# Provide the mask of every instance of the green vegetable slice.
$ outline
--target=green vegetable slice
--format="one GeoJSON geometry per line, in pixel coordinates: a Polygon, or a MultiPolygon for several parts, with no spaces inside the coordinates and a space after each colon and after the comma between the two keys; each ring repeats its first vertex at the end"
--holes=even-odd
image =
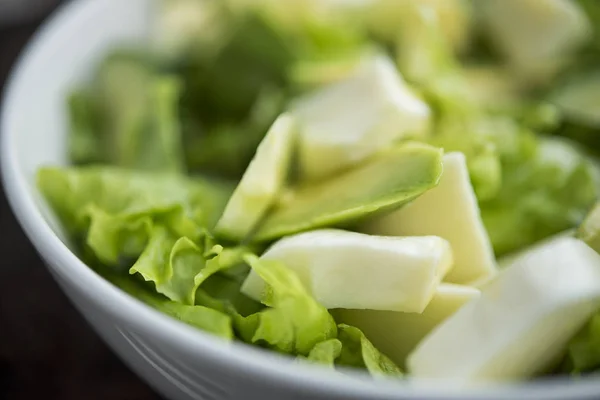
{"type": "Polygon", "coordinates": [[[252,239],[256,241],[267,241],[299,232],[326,226],[337,226],[355,221],[377,213],[392,210],[405,204],[438,184],[442,171],[442,150],[424,144],[410,143],[389,150],[375,156],[365,163],[334,178],[316,183],[308,183],[300,186],[290,194],[289,198],[283,200],[265,220],[252,239]]]}
{"type": "Polygon", "coordinates": [[[287,179],[290,170],[295,134],[295,122],[291,115],[282,114],[275,122],[259,146],[254,157],[228,202],[224,212],[216,226],[216,234],[235,240],[243,240],[263,217],[280,193],[287,179]]]}

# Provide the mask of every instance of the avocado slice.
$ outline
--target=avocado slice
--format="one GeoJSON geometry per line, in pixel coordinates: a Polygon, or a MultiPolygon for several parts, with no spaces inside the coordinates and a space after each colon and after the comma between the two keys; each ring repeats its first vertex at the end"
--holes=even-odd
{"type": "Polygon", "coordinates": [[[423,144],[410,142],[390,149],[374,156],[364,163],[333,178],[318,182],[301,184],[279,203],[259,227],[252,240],[259,242],[270,241],[288,235],[321,227],[342,226],[385,211],[392,211],[413,200],[438,184],[442,173],[442,162],[443,150],[438,148],[423,144]]]}
{"type": "Polygon", "coordinates": [[[295,123],[292,116],[284,113],[275,121],[260,144],[255,155],[227,204],[223,214],[217,224],[215,233],[223,237],[235,240],[243,240],[264,216],[276,200],[285,183],[289,172],[292,156],[295,133],[295,123]]]}

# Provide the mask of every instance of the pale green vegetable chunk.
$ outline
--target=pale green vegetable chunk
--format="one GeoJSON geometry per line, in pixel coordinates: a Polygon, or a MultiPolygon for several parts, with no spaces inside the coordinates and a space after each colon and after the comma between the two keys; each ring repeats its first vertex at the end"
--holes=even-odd
{"type": "Polygon", "coordinates": [[[466,160],[463,153],[447,153],[443,158],[444,171],[439,185],[406,206],[385,216],[376,218],[365,225],[364,231],[375,235],[414,236],[433,235],[441,237],[449,241],[454,252],[455,266],[446,278],[449,282],[465,284],[490,278],[495,274],[497,268],[491,243],[482,221],[476,196],[470,181],[466,160]]]}
{"type": "Polygon", "coordinates": [[[600,126],[600,74],[595,71],[592,73],[580,76],[558,88],[550,100],[562,110],[568,118],[576,122],[595,127],[600,126]]]}
{"type": "MultiPolygon", "coordinates": [[[[400,70],[409,81],[421,85],[428,85],[455,67],[454,53],[448,43],[448,37],[441,26],[439,6],[434,5],[435,1],[418,1],[405,1],[397,2],[401,7],[399,14],[402,18],[402,22],[397,27],[398,31],[396,39],[397,53],[397,62],[400,70]]],[[[449,3],[458,3],[450,1],[449,3]]]]}
{"type": "Polygon", "coordinates": [[[590,24],[585,14],[574,1],[566,0],[489,0],[476,3],[482,10],[482,22],[497,46],[504,54],[515,70],[522,76],[539,80],[550,76],[567,61],[569,56],[591,35],[590,24]]]}
{"type": "MultiPolygon", "coordinates": [[[[339,308],[366,309],[413,312],[422,312],[430,301],[439,283],[452,267],[452,251],[447,241],[436,236],[420,237],[383,237],[333,229],[325,229],[303,233],[285,238],[277,242],[262,255],[261,259],[279,261],[295,272],[306,288],[318,302],[328,309],[339,308]]],[[[241,288],[242,292],[251,298],[259,300],[265,290],[265,284],[255,272],[251,272],[241,288]]]]}
{"type": "Polygon", "coordinates": [[[430,302],[422,313],[413,313],[373,310],[341,309],[331,310],[337,322],[355,326],[362,330],[374,345],[401,367],[403,366],[408,355],[422,339],[438,325],[453,314],[466,303],[480,295],[480,291],[474,287],[443,283],[438,286],[430,302]]]}
{"type": "Polygon", "coordinates": [[[316,183],[308,183],[302,184],[280,203],[265,219],[252,240],[258,241],[269,241],[288,235],[321,227],[348,224],[377,213],[396,209],[413,200],[438,184],[442,171],[442,150],[431,146],[415,143],[410,143],[395,147],[373,157],[366,162],[333,178],[316,183]]]}
{"type": "Polygon", "coordinates": [[[299,150],[300,172],[304,180],[315,180],[330,176],[334,173],[357,164],[376,152],[389,146],[394,142],[409,135],[421,136],[427,131],[430,118],[430,107],[415,94],[403,80],[390,59],[386,56],[379,54],[363,60],[350,76],[301,97],[292,105],[292,112],[299,122],[299,150]]]}
{"type": "Polygon", "coordinates": [[[295,133],[295,123],[293,117],[288,114],[283,114],[277,119],[260,144],[254,157],[244,174],[228,203],[223,214],[217,224],[216,232],[220,235],[233,239],[240,240],[246,237],[266,213],[273,204],[277,196],[282,190],[289,172],[293,149],[295,133]]]}
{"type": "MultiPolygon", "coordinates": [[[[412,30],[415,38],[420,29],[421,21],[415,21],[414,15],[410,12],[416,8],[426,9],[430,19],[436,19],[435,23],[439,25],[441,32],[446,39],[447,46],[458,51],[465,48],[470,38],[472,12],[470,2],[465,0],[367,0],[365,8],[367,13],[367,19],[369,27],[377,36],[390,41],[396,40],[400,31],[412,30]]],[[[424,53],[430,49],[423,49],[424,53]]]]}
{"type": "Polygon", "coordinates": [[[552,367],[563,356],[569,341],[597,310],[600,303],[600,256],[582,241],[574,238],[563,237],[525,253],[481,289],[481,297],[467,304],[430,333],[409,356],[407,364],[414,377],[448,380],[457,385],[466,385],[479,382],[516,381],[527,379],[552,367]]]}

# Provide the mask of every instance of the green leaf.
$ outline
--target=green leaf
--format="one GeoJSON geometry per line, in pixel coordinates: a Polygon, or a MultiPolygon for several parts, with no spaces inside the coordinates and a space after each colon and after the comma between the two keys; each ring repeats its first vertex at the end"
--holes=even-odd
{"type": "Polygon", "coordinates": [[[282,90],[267,86],[262,89],[247,116],[239,122],[235,119],[223,117],[223,122],[208,125],[206,120],[196,121],[200,116],[195,112],[195,108],[183,117],[186,159],[190,169],[203,171],[238,178],[242,175],[255,153],[255,151],[268,129],[282,110],[286,98],[282,90]]]}
{"type": "Polygon", "coordinates": [[[570,142],[556,138],[540,138],[530,157],[504,164],[502,187],[498,195],[490,201],[481,203],[482,217],[496,251],[497,255],[515,251],[557,233],[578,226],[597,199],[597,188],[591,161],[570,142]]]}
{"type": "Polygon", "coordinates": [[[152,307],[180,321],[205,331],[226,339],[233,339],[232,321],[230,317],[224,313],[213,308],[201,306],[186,305],[171,301],[161,296],[151,292],[145,287],[134,280],[130,277],[115,274],[111,271],[104,269],[98,270],[106,279],[132,296],[152,307]]]}
{"type": "Polygon", "coordinates": [[[600,314],[596,314],[588,323],[569,343],[567,355],[563,365],[564,372],[577,373],[581,373],[600,370],[600,314]]]}
{"type": "Polygon", "coordinates": [[[186,178],[179,175],[133,171],[110,167],[82,167],[62,168],[51,167],[39,169],[37,176],[37,182],[39,189],[62,221],[65,227],[73,236],[83,239],[101,261],[108,265],[117,266],[123,258],[137,258],[145,247],[155,225],[163,226],[177,238],[185,236],[196,243],[204,235],[205,229],[211,229],[222,212],[232,189],[229,185],[196,178],[186,178]]]}
{"type": "Polygon", "coordinates": [[[328,366],[333,367],[335,363],[335,361],[340,355],[342,351],[342,342],[337,339],[330,339],[316,344],[310,352],[307,358],[308,361],[328,366]]]}
{"type": "Polygon", "coordinates": [[[247,254],[251,254],[247,248],[243,247],[227,248],[223,248],[220,246],[215,246],[212,251],[215,251],[214,256],[206,261],[206,267],[200,270],[194,278],[194,282],[198,286],[202,285],[205,281],[213,275],[219,272],[228,270],[243,263],[244,258],[247,254]]]}
{"type": "Polygon", "coordinates": [[[72,162],[76,164],[95,163],[101,162],[107,158],[103,150],[101,127],[103,122],[97,100],[92,91],[88,89],[79,89],[72,92],[67,99],[68,104],[69,126],[70,134],[68,138],[69,142],[69,156],[72,162]]]}
{"type": "Polygon", "coordinates": [[[401,370],[389,358],[378,351],[359,329],[345,324],[338,325],[338,338],[342,344],[342,349],[338,361],[338,365],[367,369],[373,376],[402,376],[401,370]]]}
{"type": "Polygon", "coordinates": [[[70,127],[70,153],[74,162],[80,164],[111,164],[123,167],[151,170],[181,172],[184,167],[182,136],[179,115],[179,104],[182,88],[179,78],[159,72],[155,61],[151,57],[136,51],[124,51],[120,50],[110,54],[102,63],[90,87],[73,92],[69,99],[70,127]]]}
{"type": "Polygon", "coordinates": [[[130,274],[139,273],[146,280],[154,283],[157,291],[171,300],[184,304],[193,305],[195,301],[195,294],[199,284],[195,279],[205,267],[206,262],[203,256],[203,250],[186,237],[176,238],[168,230],[161,226],[156,226],[153,230],[152,234],[146,247],[136,262],[130,269],[130,274]]]}
{"type": "Polygon", "coordinates": [[[258,325],[251,342],[258,343],[264,342],[270,347],[285,353],[304,355],[308,355],[316,344],[335,337],[337,333],[335,321],[328,311],[314,300],[308,293],[294,272],[277,262],[261,260],[252,255],[246,255],[245,260],[268,285],[262,302],[269,307],[259,313],[258,325]]]}
{"type": "Polygon", "coordinates": [[[214,274],[240,264],[248,250],[244,248],[235,248],[225,249],[219,245],[209,248],[199,246],[186,237],[176,238],[166,229],[161,226],[156,226],[148,244],[141,256],[130,270],[131,274],[140,273],[146,281],[154,282],[157,291],[172,300],[184,304],[191,305],[195,304],[196,291],[202,284],[214,274]]]}

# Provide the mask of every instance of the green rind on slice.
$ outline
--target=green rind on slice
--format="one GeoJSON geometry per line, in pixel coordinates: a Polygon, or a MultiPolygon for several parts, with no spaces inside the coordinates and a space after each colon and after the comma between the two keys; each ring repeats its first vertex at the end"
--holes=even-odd
{"type": "Polygon", "coordinates": [[[282,114],[274,123],[260,144],[255,155],[229,201],[216,227],[216,234],[234,240],[242,240],[251,232],[273,204],[286,182],[290,167],[295,138],[296,125],[292,116],[288,114],[282,114]]]}
{"type": "Polygon", "coordinates": [[[442,150],[431,146],[415,143],[408,143],[377,155],[361,165],[334,178],[316,183],[308,183],[300,186],[280,203],[264,221],[253,238],[254,241],[269,241],[284,236],[326,226],[337,226],[359,220],[377,213],[395,209],[411,201],[438,184],[442,171],[442,150]]]}

